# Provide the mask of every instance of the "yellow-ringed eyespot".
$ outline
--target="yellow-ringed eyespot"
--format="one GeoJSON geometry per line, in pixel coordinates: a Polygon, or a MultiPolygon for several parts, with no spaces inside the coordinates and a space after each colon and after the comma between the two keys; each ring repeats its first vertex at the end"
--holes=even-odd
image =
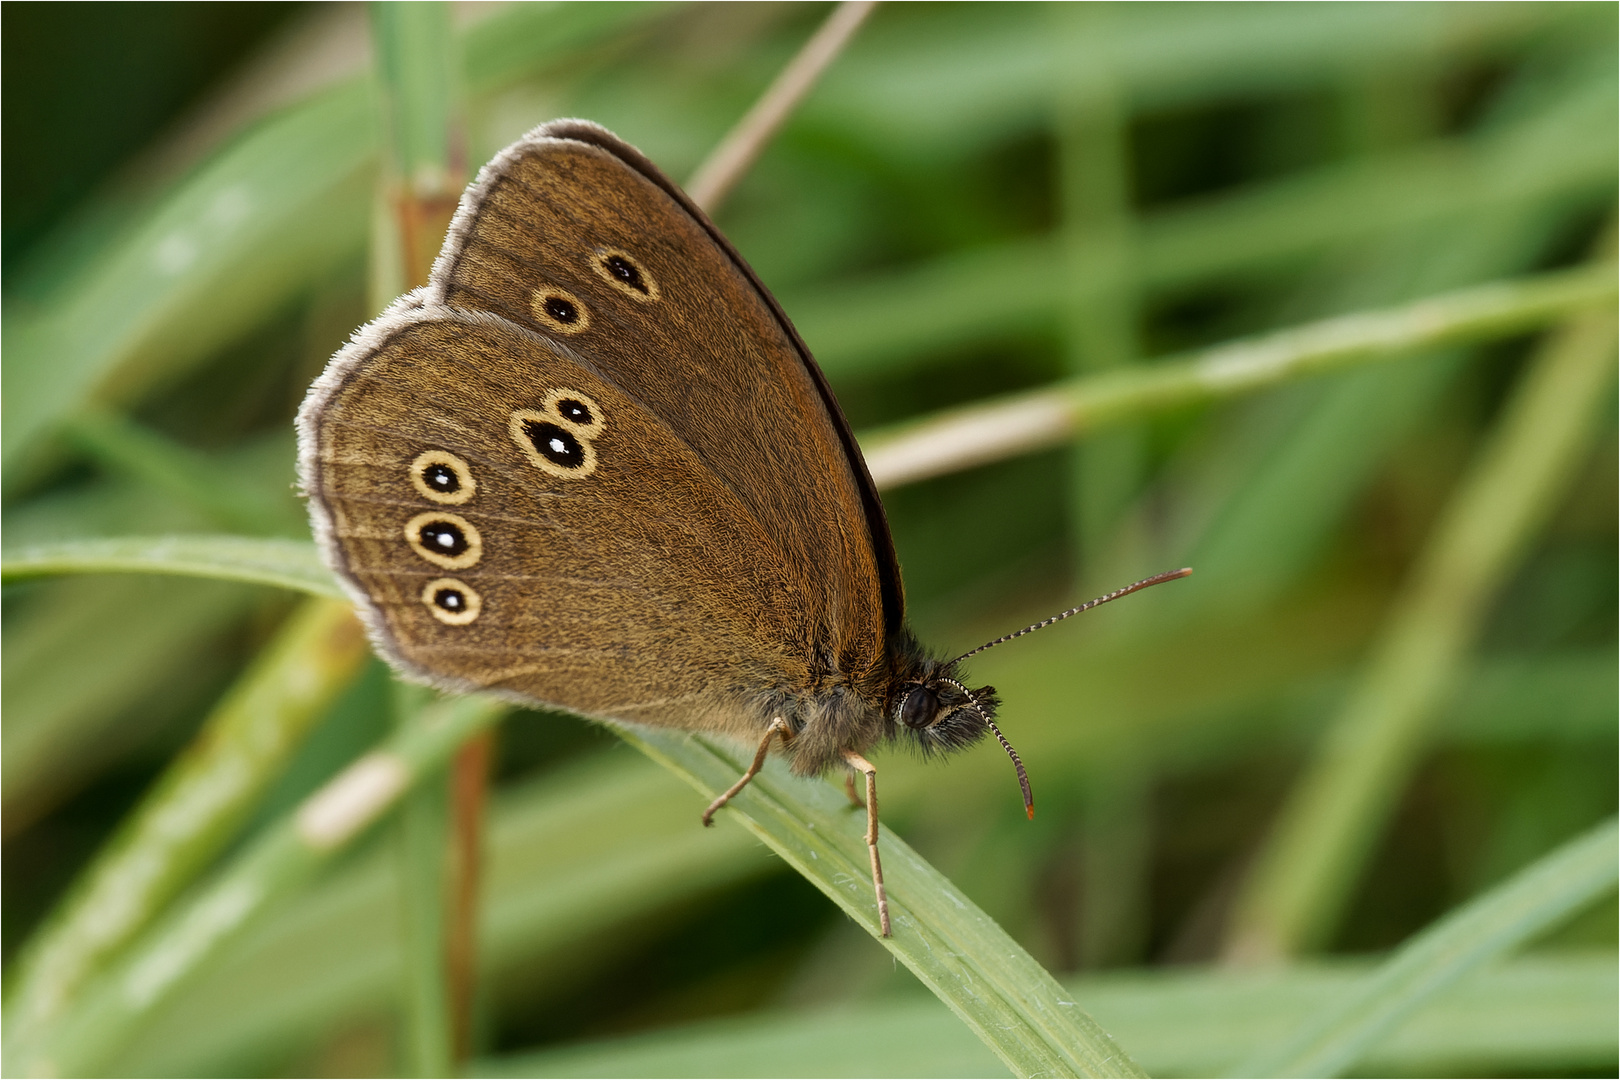
{"type": "Polygon", "coordinates": [[[509,432],[515,444],[520,448],[531,463],[549,474],[566,479],[579,479],[590,475],[596,467],[597,460],[594,447],[589,437],[583,437],[560,422],[555,414],[530,410],[516,410],[510,415],[509,432]]]}
{"type": "Polygon", "coordinates": [[[419,556],[440,567],[456,570],[468,568],[477,564],[482,556],[481,538],[476,527],[460,516],[443,511],[433,511],[416,515],[404,527],[405,538],[419,556]]]}
{"type": "Polygon", "coordinates": [[[451,578],[440,578],[426,583],[419,597],[435,618],[446,624],[454,626],[466,625],[476,620],[481,612],[481,598],[477,592],[462,582],[451,578]]]}
{"type": "Polygon", "coordinates": [[[476,492],[476,482],[466,462],[454,454],[440,450],[428,450],[418,455],[410,465],[410,478],[415,489],[427,499],[444,505],[460,505],[470,500],[476,492]]]}
{"type": "Polygon", "coordinates": [[[602,409],[592,398],[577,391],[565,388],[551,391],[544,400],[541,411],[559,420],[579,437],[588,439],[600,434],[606,425],[605,415],[602,409]]]}
{"type": "Polygon", "coordinates": [[[601,278],[620,292],[641,303],[659,300],[660,292],[657,282],[643,264],[628,253],[619,248],[598,248],[591,259],[591,267],[601,278]]]}
{"type": "Polygon", "coordinates": [[[533,316],[540,325],[559,334],[570,335],[581,333],[590,326],[589,313],[581,301],[571,293],[553,286],[541,286],[533,291],[530,300],[530,309],[533,316]]]}

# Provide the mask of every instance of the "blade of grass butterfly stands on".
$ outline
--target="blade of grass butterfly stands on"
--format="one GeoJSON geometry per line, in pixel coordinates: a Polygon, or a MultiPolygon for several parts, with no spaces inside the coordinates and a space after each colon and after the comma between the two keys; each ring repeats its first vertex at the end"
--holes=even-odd
{"type": "MultiPolygon", "coordinates": [[[[869,846],[882,931],[890,932],[878,853],[875,772],[862,753],[903,735],[927,752],[973,745],[993,726],[995,691],[965,687],[951,662],[927,656],[905,628],[902,583],[882,506],[852,435],[822,374],[773,298],[707,217],[640,153],[593,123],[566,119],[540,126],[494,158],[466,191],[427,286],[406,295],[352,337],[313,386],[299,414],[300,468],[315,531],[328,562],[355,600],[379,651],[408,676],[454,691],[486,691],[603,720],[717,733],[757,743],[756,770],[778,737],[796,772],[810,776],[841,765],[866,776],[869,846]]],[[[754,775],[753,768],[703,815],[704,822],[754,775]]]]}

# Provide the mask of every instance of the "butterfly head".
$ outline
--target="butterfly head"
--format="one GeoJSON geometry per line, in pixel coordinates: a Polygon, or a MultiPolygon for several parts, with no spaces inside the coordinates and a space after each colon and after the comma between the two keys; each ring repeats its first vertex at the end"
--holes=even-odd
{"type": "Polygon", "coordinates": [[[955,677],[957,661],[926,660],[913,653],[910,665],[897,681],[890,699],[889,719],[892,738],[908,738],[926,754],[955,751],[972,745],[992,733],[1014,765],[1028,815],[1033,818],[1033,799],[1023,762],[993,722],[999,703],[994,687],[970,689],[955,677]]]}
{"type": "Polygon", "coordinates": [[[935,662],[909,680],[901,683],[892,699],[890,717],[896,737],[909,739],[925,753],[948,752],[974,745],[989,732],[999,703],[993,687],[969,689],[954,677],[950,665],[935,662]]]}

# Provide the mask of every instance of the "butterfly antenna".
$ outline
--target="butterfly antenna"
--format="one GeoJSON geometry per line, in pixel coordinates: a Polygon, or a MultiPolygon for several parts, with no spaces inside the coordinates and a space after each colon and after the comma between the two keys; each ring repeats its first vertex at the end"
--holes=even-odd
{"type": "Polygon", "coordinates": [[[1028,818],[1033,821],[1034,813],[1032,791],[1024,764],[1018,754],[993,721],[980,707],[974,694],[960,682],[950,678],[942,678],[938,681],[950,684],[966,695],[969,705],[981,718],[985,722],[1014,764],[1028,818]]]}
{"type": "MultiPolygon", "coordinates": [[[[1139,581],[1029,626],[1014,633],[998,638],[959,656],[947,663],[954,664],[991,648],[1031,633],[1103,604],[1155,585],[1188,576],[1193,572],[1190,567],[1164,572],[1139,581]]],[[[1010,755],[1013,750],[1007,746],[1010,755]]]]}

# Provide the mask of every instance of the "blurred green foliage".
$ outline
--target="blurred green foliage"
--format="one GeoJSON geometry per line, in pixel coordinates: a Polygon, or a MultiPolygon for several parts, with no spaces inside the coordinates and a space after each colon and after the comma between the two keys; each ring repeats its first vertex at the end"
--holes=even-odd
{"type": "MultiPolygon", "coordinates": [[[[858,432],[1067,376],[1586,259],[1614,210],[1616,9],[1610,4],[1384,4],[894,5],[878,9],[719,217],[817,352],[858,432]]],[[[992,746],[945,764],[879,756],[886,821],[1070,986],[1148,1069],[1191,1074],[1232,1067],[1335,993],[1349,967],[1302,966],[1274,977],[1178,966],[1214,962],[1280,808],[1361,682],[1440,519],[1544,342],[1532,335],[1299,382],[1240,401],[1142,417],[1108,436],[886,493],[918,635],[958,651],[1142,573],[1190,562],[1198,575],[985,656],[973,669],[1006,699],[1004,728],[1029,764],[1041,815],[1026,823],[1009,768],[992,746]]],[[[126,6],[117,21],[5,8],[5,544],[227,531],[270,540],[308,535],[293,497],[290,417],[308,381],[367,311],[367,250],[379,140],[361,9],[199,5],[126,6]]],[[[944,1012],[857,927],[738,828],[697,829],[700,799],[603,732],[568,717],[521,713],[501,727],[482,932],[481,1055],[564,1052],[488,1068],[675,1075],[718,1057],[738,1072],[914,1074],[994,1067],[973,1044],[947,1061],[944,1012]],[[869,1058],[805,1057],[816,1043],[868,1048],[869,1058]]],[[[1608,405],[1571,466],[1543,484],[1549,508],[1467,623],[1467,653],[1428,718],[1316,945],[1329,954],[1387,950],[1615,811],[1616,443],[1608,405]]],[[[21,951],[82,869],[253,661],[280,640],[289,595],[241,582],[107,576],[8,582],[4,595],[4,953],[10,994],[21,951]]],[[[677,177],[688,175],[826,13],[822,4],[536,5],[459,10],[470,163],[553,116],[585,116],[613,128],[677,177]]],[[[371,1074],[399,1067],[401,939],[395,861],[373,840],[282,904],[163,1006],[109,1072],[371,1074]]],[[[1368,1071],[1613,1072],[1616,910],[1609,898],[1540,942],[1532,954],[1457,987],[1363,1061],[1368,1071]]],[[[266,780],[226,859],[384,733],[390,704],[386,675],[369,665],[266,780]]]]}

